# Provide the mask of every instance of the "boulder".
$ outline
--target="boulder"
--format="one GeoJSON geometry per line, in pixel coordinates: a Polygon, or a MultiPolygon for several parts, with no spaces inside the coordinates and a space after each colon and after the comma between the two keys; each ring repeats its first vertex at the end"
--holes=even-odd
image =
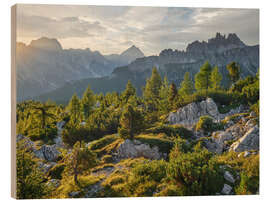
{"type": "Polygon", "coordinates": [[[46,184],[50,187],[58,188],[60,185],[60,180],[56,179],[53,179],[49,180],[46,184]]]}
{"type": "Polygon", "coordinates": [[[51,168],[57,164],[56,162],[47,162],[49,163],[38,162],[38,165],[41,171],[42,172],[46,174],[51,168]]]}
{"type": "Polygon", "coordinates": [[[257,125],[256,126],[252,128],[247,132],[246,132],[244,136],[242,137],[237,141],[232,144],[230,148],[230,151],[241,152],[248,150],[259,150],[259,129],[257,125]]]}
{"type": "Polygon", "coordinates": [[[205,147],[211,152],[213,153],[220,154],[223,152],[223,145],[220,144],[216,142],[211,139],[206,139],[208,140],[204,140],[205,147]]]}
{"type": "Polygon", "coordinates": [[[35,147],[34,142],[31,141],[30,138],[26,137],[21,134],[18,134],[16,137],[16,143],[21,142],[23,142],[24,147],[29,150],[33,150],[35,147]]]}
{"type": "Polygon", "coordinates": [[[227,195],[231,194],[232,188],[230,185],[226,184],[224,184],[224,186],[221,192],[223,194],[227,195]]]}
{"type": "Polygon", "coordinates": [[[160,159],[163,157],[162,153],[159,152],[159,148],[156,146],[155,146],[151,148],[148,144],[144,144],[137,140],[132,141],[128,139],[121,144],[117,150],[117,157],[121,159],[124,158],[130,158],[143,157],[151,159],[160,159]]]}
{"type": "Polygon", "coordinates": [[[224,175],[224,179],[228,181],[229,181],[229,182],[234,184],[235,182],[235,180],[233,176],[229,171],[225,171],[224,175]]]}
{"type": "Polygon", "coordinates": [[[57,150],[56,145],[42,145],[42,147],[38,150],[34,150],[34,152],[35,156],[41,159],[43,159],[49,161],[55,161],[58,157],[60,154],[61,153],[57,150]]]}

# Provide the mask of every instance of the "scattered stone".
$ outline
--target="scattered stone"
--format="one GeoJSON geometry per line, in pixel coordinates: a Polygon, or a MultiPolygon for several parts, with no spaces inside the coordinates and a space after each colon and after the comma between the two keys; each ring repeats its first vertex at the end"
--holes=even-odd
{"type": "Polygon", "coordinates": [[[47,185],[52,187],[57,188],[60,186],[60,180],[56,179],[52,179],[48,181],[47,184],[47,185]]]}
{"type": "Polygon", "coordinates": [[[152,147],[152,148],[147,144],[140,144],[142,143],[135,140],[133,141],[126,139],[119,147],[117,151],[117,157],[121,159],[124,158],[130,158],[143,157],[151,159],[160,159],[163,157],[162,153],[159,153],[159,148],[156,146],[152,147]]]}
{"type": "Polygon", "coordinates": [[[34,152],[35,156],[41,159],[43,159],[49,161],[55,161],[58,157],[60,154],[60,152],[56,149],[56,145],[42,145],[42,147],[38,150],[34,150],[34,152]]]}
{"type": "Polygon", "coordinates": [[[229,171],[225,171],[224,176],[225,180],[229,181],[231,183],[235,183],[235,180],[233,176],[229,171]]]}
{"type": "Polygon", "coordinates": [[[250,112],[250,117],[256,117],[256,113],[253,111],[250,112]]]}
{"type": "Polygon", "coordinates": [[[81,191],[72,191],[74,192],[70,192],[69,195],[70,198],[75,198],[79,196],[80,192],[81,191]]]}
{"type": "Polygon", "coordinates": [[[227,195],[231,194],[232,188],[230,185],[226,184],[224,184],[224,186],[221,192],[223,194],[227,195]]]}

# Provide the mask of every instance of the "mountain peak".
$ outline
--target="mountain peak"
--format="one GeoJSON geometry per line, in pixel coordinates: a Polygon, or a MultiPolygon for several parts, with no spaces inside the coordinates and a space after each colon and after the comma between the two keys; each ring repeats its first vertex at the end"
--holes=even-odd
{"type": "Polygon", "coordinates": [[[189,52],[197,53],[206,52],[220,52],[218,53],[225,51],[229,49],[237,48],[241,48],[246,46],[235,33],[230,33],[226,38],[226,35],[222,35],[221,33],[217,32],[215,37],[213,38],[208,39],[208,41],[207,42],[203,41],[201,42],[197,40],[188,45],[186,51],[189,52]]]}
{"type": "Polygon", "coordinates": [[[40,37],[42,38],[40,38],[36,40],[32,40],[29,46],[36,48],[43,49],[49,51],[57,51],[62,50],[62,47],[58,40],[54,38],[40,37]]]}
{"type": "Polygon", "coordinates": [[[119,55],[124,56],[130,58],[139,58],[144,57],[144,55],[142,51],[134,45],[133,45],[119,55]]]}

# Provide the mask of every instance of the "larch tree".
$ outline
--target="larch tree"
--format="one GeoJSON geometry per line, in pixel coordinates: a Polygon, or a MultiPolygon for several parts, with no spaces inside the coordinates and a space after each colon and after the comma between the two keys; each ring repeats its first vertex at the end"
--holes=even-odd
{"type": "Polygon", "coordinates": [[[221,82],[222,78],[222,76],[219,71],[218,68],[218,66],[215,66],[212,71],[211,74],[210,78],[211,84],[211,88],[215,90],[219,89],[220,87],[221,82]]]}
{"type": "Polygon", "coordinates": [[[180,97],[182,94],[183,96],[190,95],[194,92],[194,85],[192,79],[190,77],[190,73],[188,72],[186,72],[184,76],[184,80],[182,81],[180,85],[179,93],[180,97]]]}
{"type": "Polygon", "coordinates": [[[206,90],[206,94],[207,92],[207,91],[211,86],[211,79],[210,81],[211,73],[212,69],[211,66],[208,61],[202,66],[201,66],[200,70],[195,76],[195,87],[197,91],[199,91],[206,90]]]}
{"type": "Polygon", "coordinates": [[[136,90],[134,86],[132,84],[130,80],[128,80],[128,82],[126,86],[126,88],[122,94],[122,99],[124,103],[128,103],[127,102],[131,96],[135,96],[136,94],[136,90]]]}
{"type": "Polygon", "coordinates": [[[172,109],[176,106],[175,105],[178,95],[177,89],[175,84],[173,82],[170,86],[169,91],[169,97],[168,95],[170,109],[172,109]]]}
{"type": "Polygon", "coordinates": [[[90,84],[85,91],[82,98],[81,102],[81,106],[84,118],[86,120],[88,119],[92,111],[95,104],[95,99],[93,91],[90,88],[90,84]]]}
{"type": "Polygon", "coordinates": [[[81,115],[81,104],[80,100],[76,94],[76,92],[72,97],[70,101],[69,100],[68,108],[70,112],[70,117],[72,121],[75,125],[80,121],[81,115]]]}
{"type": "Polygon", "coordinates": [[[239,64],[238,64],[235,62],[231,62],[231,63],[226,66],[228,67],[226,67],[229,73],[229,76],[232,83],[233,84],[239,80],[240,76],[240,68],[239,64]]]}

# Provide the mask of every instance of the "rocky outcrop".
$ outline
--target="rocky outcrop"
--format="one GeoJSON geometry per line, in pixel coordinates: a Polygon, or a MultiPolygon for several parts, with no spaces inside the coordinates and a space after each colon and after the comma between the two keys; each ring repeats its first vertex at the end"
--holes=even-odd
{"type": "Polygon", "coordinates": [[[199,102],[201,103],[196,103],[194,102],[187,105],[177,110],[177,112],[171,112],[168,117],[168,122],[171,124],[181,124],[187,126],[191,126],[197,122],[198,122],[200,116],[208,115],[216,119],[218,119],[219,114],[217,106],[213,100],[214,99],[208,98],[204,101],[199,102]]]}
{"type": "Polygon", "coordinates": [[[128,139],[127,138],[119,147],[117,151],[117,158],[121,159],[128,158],[144,157],[150,159],[160,159],[164,156],[163,154],[159,152],[159,148],[156,146],[152,147],[152,148],[147,144],[141,143],[140,141],[136,140],[132,141],[128,139]]]}
{"type": "Polygon", "coordinates": [[[235,183],[235,180],[233,176],[229,171],[225,171],[224,175],[224,179],[228,181],[233,184],[235,183]]]}
{"type": "Polygon", "coordinates": [[[256,124],[256,126],[247,131],[243,137],[242,137],[237,141],[232,144],[230,148],[230,151],[241,152],[248,150],[259,150],[259,128],[256,124]]]}
{"type": "Polygon", "coordinates": [[[49,163],[38,162],[38,165],[41,171],[42,172],[46,174],[51,168],[57,164],[56,162],[47,162],[49,163]]]}
{"type": "MultiPolygon", "coordinates": [[[[218,108],[216,104],[212,98],[207,98],[207,99],[197,103],[193,102],[181,108],[180,108],[175,112],[171,112],[168,117],[167,121],[171,124],[180,124],[185,126],[186,127],[192,127],[192,124],[193,125],[198,122],[198,121],[201,116],[205,116],[207,115],[213,118],[217,122],[229,116],[245,111],[245,107],[242,105],[234,109],[231,109],[228,113],[224,114],[219,113],[218,108]]],[[[228,126],[233,125],[233,123],[229,123],[228,126]]]]}
{"type": "Polygon", "coordinates": [[[56,145],[42,145],[42,147],[38,150],[34,150],[34,152],[35,156],[41,159],[48,161],[53,161],[57,160],[57,159],[60,154],[61,153],[57,150],[56,145]]]}
{"type": "Polygon", "coordinates": [[[29,150],[33,150],[34,148],[34,142],[32,142],[29,138],[22,135],[23,134],[18,134],[16,137],[16,143],[21,142],[22,142],[25,148],[29,150]]]}

